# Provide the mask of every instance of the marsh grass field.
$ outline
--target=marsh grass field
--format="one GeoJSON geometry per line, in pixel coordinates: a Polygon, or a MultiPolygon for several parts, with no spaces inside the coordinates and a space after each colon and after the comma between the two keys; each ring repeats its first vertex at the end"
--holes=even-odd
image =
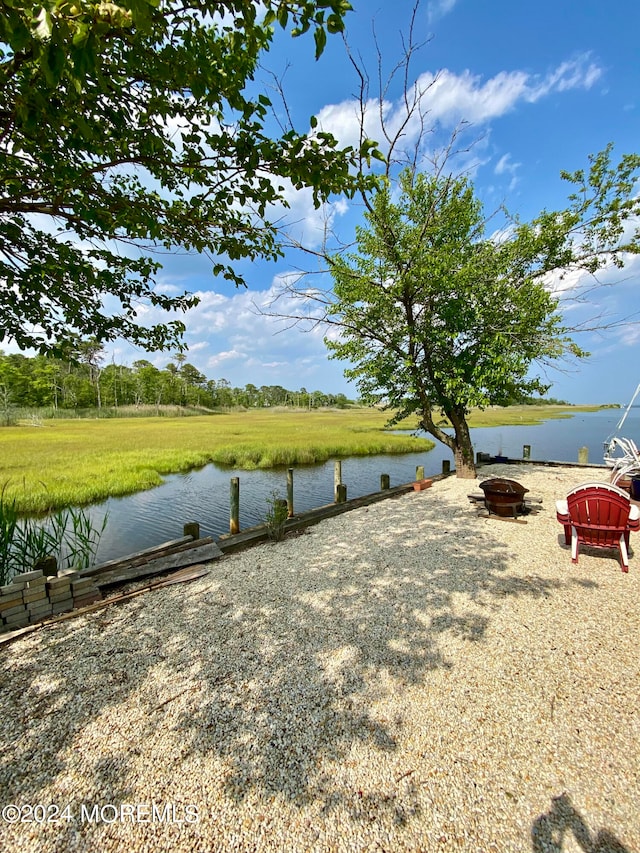
{"type": "MultiPolygon", "coordinates": [[[[375,409],[355,408],[343,410],[325,409],[307,411],[265,409],[171,418],[165,417],[51,420],[41,421],[39,426],[24,424],[0,429],[0,483],[5,489],[4,495],[21,513],[41,513],[70,506],[83,506],[113,496],[121,496],[160,485],[164,475],[192,470],[212,462],[247,469],[322,463],[332,458],[423,452],[434,446],[427,438],[399,434],[385,429],[389,414],[375,409]]],[[[471,426],[527,425],[555,417],[568,417],[572,412],[586,409],[549,406],[523,406],[477,412],[470,419],[471,426]]],[[[415,430],[415,421],[404,421],[393,429],[415,430]]]]}
{"type": "Polygon", "coordinates": [[[71,505],[78,506],[96,502],[110,496],[121,496],[159,485],[164,475],[187,471],[212,462],[247,469],[318,463],[334,457],[413,452],[429,449],[433,444],[422,438],[395,434],[384,430],[387,417],[379,411],[364,409],[348,410],[279,411],[255,410],[176,418],[163,417],[41,421],[42,425],[6,427],[0,430],[0,484],[6,484],[5,498],[14,499],[20,512],[42,512],[71,505]]]}

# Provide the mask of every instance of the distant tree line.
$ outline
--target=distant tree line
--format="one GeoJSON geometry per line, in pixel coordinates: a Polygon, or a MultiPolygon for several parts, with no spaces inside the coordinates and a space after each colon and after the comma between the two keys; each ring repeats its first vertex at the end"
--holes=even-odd
{"type": "Polygon", "coordinates": [[[506,405],[523,405],[538,406],[543,405],[566,406],[572,405],[568,401],[551,397],[545,397],[522,395],[514,395],[508,402],[506,405]]]}
{"type": "Polygon", "coordinates": [[[178,353],[162,370],[143,358],[128,366],[110,363],[105,365],[102,347],[91,341],[81,341],[67,360],[39,355],[31,358],[21,354],[5,354],[0,350],[0,409],[5,423],[9,422],[11,412],[17,409],[39,409],[70,410],[94,408],[101,409],[137,406],[174,406],[212,408],[244,407],[251,408],[286,406],[310,408],[327,407],[346,407],[351,401],[343,394],[332,394],[321,391],[289,390],[279,385],[259,386],[249,383],[242,387],[234,387],[225,379],[210,379],[187,361],[184,354],[178,353]]]}

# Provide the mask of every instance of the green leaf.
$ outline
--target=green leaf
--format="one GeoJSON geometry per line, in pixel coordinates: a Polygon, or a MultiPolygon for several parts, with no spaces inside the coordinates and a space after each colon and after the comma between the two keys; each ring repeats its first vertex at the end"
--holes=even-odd
{"type": "Polygon", "coordinates": [[[315,46],[316,44],[315,56],[316,60],[319,59],[323,52],[326,45],[327,35],[326,37],[326,32],[323,28],[319,28],[315,30],[314,34],[315,46]]]}

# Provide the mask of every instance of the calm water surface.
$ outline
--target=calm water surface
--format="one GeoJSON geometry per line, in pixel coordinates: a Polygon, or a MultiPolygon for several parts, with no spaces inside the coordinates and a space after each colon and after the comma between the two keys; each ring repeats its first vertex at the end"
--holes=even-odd
{"type": "MultiPolygon", "coordinates": [[[[102,536],[97,557],[98,562],[111,559],[182,536],[184,522],[199,521],[202,536],[218,536],[229,531],[229,506],[230,478],[240,477],[240,529],[264,522],[269,497],[274,493],[286,497],[286,469],[263,471],[245,471],[211,464],[199,470],[167,477],[162,486],[122,498],[112,498],[88,509],[91,516],[98,525],[107,511],[109,516],[107,527],[102,536]]],[[[602,410],[594,413],[579,413],[568,419],[550,420],[537,426],[516,426],[471,429],[474,450],[494,454],[500,452],[512,458],[521,458],[523,445],[531,445],[531,459],[577,462],[578,447],[588,446],[590,462],[602,464],[604,442],[612,435],[622,414],[621,410],[602,410]]],[[[348,497],[357,497],[379,490],[381,473],[390,474],[391,486],[413,481],[418,464],[424,466],[426,475],[440,473],[443,459],[452,460],[452,454],[438,443],[431,452],[416,454],[384,455],[343,459],[342,478],[347,485],[348,497]]],[[[333,501],[334,460],[321,465],[299,466],[294,469],[294,510],[301,512],[333,501]]],[[[640,437],[640,410],[631,410],[621,433],[637,441],[640,437]]]]}

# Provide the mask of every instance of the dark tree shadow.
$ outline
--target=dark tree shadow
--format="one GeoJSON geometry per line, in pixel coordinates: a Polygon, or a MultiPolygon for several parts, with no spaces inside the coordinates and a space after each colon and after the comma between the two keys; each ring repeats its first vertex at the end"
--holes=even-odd
{"type": "Polygon", "coordinates": [[[566,792],[552,799],[552,806],[549,811],[536,819],[533,824],[531,834],[534,853],[562,853],[565,838],[571,834],[584,853],[632,853],[629,849],[623,844],[607,829],[598,830],[597,834],[592,834],[583,817],[574,807],[568,794],[566,792]]]}

